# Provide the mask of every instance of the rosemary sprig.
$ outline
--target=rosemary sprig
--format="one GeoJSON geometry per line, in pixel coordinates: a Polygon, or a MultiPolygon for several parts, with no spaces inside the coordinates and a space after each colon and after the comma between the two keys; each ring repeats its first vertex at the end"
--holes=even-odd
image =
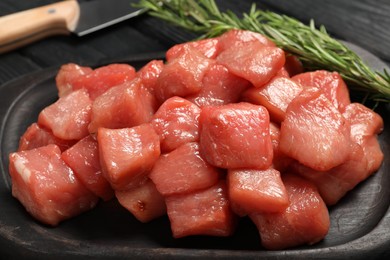
{"type": "Polygon", "coordinates": [[[366,98],[375,102],[390,103],[390,74],[386,69],[382,72],[374,71],[355,53],[339,41],[331,37],[323,26],[317,29],[313,20],[307,26],[294,18],[268,11],[257,9],[254,3],[248,12],[239,17],[231,11],[221,12],[213,0],[140,0],[138,6],[146,9],[149,14],[193,32],[198,33],[201,39],[218,36],[230,29],[234,28],[254,31],[265,35],[275,42],[278,46],[288,52],[297,56],[302,62],[305,68],[309,70],[322,69],[339,72],[351,89],[364,94],[366,98]]]}

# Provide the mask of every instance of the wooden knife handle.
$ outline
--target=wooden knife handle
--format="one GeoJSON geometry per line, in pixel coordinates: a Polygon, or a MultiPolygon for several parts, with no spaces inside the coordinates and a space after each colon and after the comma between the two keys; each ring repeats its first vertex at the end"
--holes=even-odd
{"type": "Polygon", "coordinates": [[[80,10],[77,1],[73,0],[68,0],[16,13],[0,17],[0,54],[28,44],[46,37],[61,34],[68,34],[75,29],[79,18],[80,10]]]}

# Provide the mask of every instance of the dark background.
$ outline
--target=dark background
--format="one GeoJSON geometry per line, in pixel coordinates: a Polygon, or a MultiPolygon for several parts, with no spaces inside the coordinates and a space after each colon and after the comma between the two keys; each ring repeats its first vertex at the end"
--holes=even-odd
{"type": "MultiPolygon", "coordinates": [[[[29,73],[53,66],[58,66],[64,63],[71,62],[88,65],[92,65],[108,59],[114,60],[140,53],[163,51],[176,43],[191,39],[193,35],[185,33],[154,18],[145,15],[81,38],[74,36],[58,36],[40,41],[23,48],[4,54],[0,54],[0,85],[4,83],[29,73]]],[[[258,7],[272,10],[296,17],[306,23],[312,18],[320,25],[324,25],[333,36],[356,44],[370,51],[388,63],[390,62],[390,2],[386,0],[357,0],[353,1],[347,0],[334,1],[330,0],[319,1],[303,0],[265,0],[256,2],[258,7]]],[[[36,0],[32,1],[18,0],[0,0],[0,16],[19,11],[55,2],[51,0],[36,0]]],[[[219,0],[218,3],[221,9],[229,9],[239,13],[248,11],[253,0],[219,0]]]]}
{"type": "MultiPolygon", "coordinates": [[[[99,256],[101,260],[109,256],[121,258],[125,256],[137,258],[166,258],[174,256],[179,259],[218,256],[225,258],[245,257],[239,254],[243,252],[250,258],[275,259],[299,259],[313,257],[325,259],[361,259],[386,258],[390,253],[389,225],[390,220],[388,209],[389,193],[389,162],[380,172],[362,186],[338,207],[332,209],[332,216],[337,226],[331,230],[330,239],[314,249],[270,252],[258,251],[258,240],[253,240],[243,246],[248,241],[247,237],[257,237],[257,231],[252,229],[250,225],[230,240],[219,240],[199,238],[193,238],[177,241],[171,238],[167,220],[163,219],[146,226],[128,218],[128,213],[115,205],[108,203],[87,214],[63,223],[58,229],[48,229],[31,221],[31,216],[19,214],[25,210],[15,201],[11,200],[10,192],[0,185],[0,230],[14,240],[8,240],[0,235],[0,259],[17,258],[21,256],[29,260],[33,255],[37,259],[84,259],[90,256],[99,256]],[[343,241],[359,237],[375,227],[385,211],[388,213],[381,221],[382,230],[376,229],[371,233],[344,246],[343,241]],[[215,252],[214,247],[236,249],[215,252]],[[366,203],[355,204],[363,198],[366,203]],[[328,243],[341,246],[327,247],[328,243]],[[198,246],[205,250],[196,250],[198,246]]],[[[47,104],[46,96],[53,97],[52,70],[38,72],[48,68],[57,68],[64,63],[73,62],[85,65],[92,65],[107,61],[124,60],[137,54],[146,54],[164,51],[176,43],[192,39],[193,35],[184,32],[151,17],[144,15],[82,38],[74,36],[58,36],[49,38],[5,54],[0,54],[0,83],[2,91],[0,95],[0,111],[5,111],[20,93],[20,87],[26,87],[27,91],[18,102],[24,115],[29,114],[29,104],[36,109],[35,101],[47,104]],[[44,92],[31,88],[35,83],[34,75],[38,75],[51,80],[37,83],[44,92]],[[27,86],[19,86],[21,82],[25,82],[27,86]],[[38,74],[25,76],[34,72],[38,74]]],[[[320,25],[325,25],[328,31],[334,36],[365,48],[390,64],[390,1],[346,0],[333,1],[287,0],[256,1],[258,8],[265,8],[293,16],[306,23],[312,18],[320,25]]],[[[0,16],[19,11],[55,2],[51,0],[0,0],[0,16]]],[[[239,13],[249,10],[252,0],[217,0],[221,9],[229,9],[239,13]]],[[[20,128],[23,118],[11,115],[8,120],[14,123],[14,128],[7,128],[5,132],[17,139],[21,134],[12,131],[20,128]]],[[[387,130],[381,139],[388,156],[389,133],[387,130]]],[[[388,129],[388,119],[384,118],[388,129]]]]}

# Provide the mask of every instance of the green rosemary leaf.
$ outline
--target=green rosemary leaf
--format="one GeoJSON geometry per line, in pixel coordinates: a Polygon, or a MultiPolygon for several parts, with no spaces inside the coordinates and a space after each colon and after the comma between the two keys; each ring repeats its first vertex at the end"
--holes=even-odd
{"type": "Polygon", "coordinates": [[[297,56],[308,70],[321,69],[339,72],[349,86],[351,90],[359,93],[367,99],[375,102],[390,103],[390,73],[386,70],[379,72],[371,70],[362,60],[359,56],[342,43],[331,37],[324,26],[317,27],[313,19],[306,25],[294,18],[269,11],[257,9],[254,3],[248,12],[239,17],[232,11],[221,12],[214,0],[140,0],[137,6],[147,9],[149,14],[172,24],[193,32],[198,33],[204,38],[218,36],[233,28],[253,31],[263,34],[273,40],[275,44],[287,52],[297,56]]]}

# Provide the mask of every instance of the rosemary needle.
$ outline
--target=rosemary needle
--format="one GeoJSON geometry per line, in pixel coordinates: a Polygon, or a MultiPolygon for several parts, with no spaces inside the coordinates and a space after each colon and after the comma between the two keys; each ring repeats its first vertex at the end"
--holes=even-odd
{"type": "Polygon", "coordinates": [[[317,29],[313,20],[307,26],[294,18],[264,10],[259,10],[254,3],[248,12],[239,17],[231,11],[221,12],[214,0],[140,0],[137,6],[145,8],[150,15],[166,21],[185,29],[199,34],[201,38],[215,37],[231,29],[237,29],[250,30],[265,35],[275,42],[279,47],[299,58],[307,70],[325,69],[331,71],[337,71],[348,84],[351,90],[364,95],[366,99],[376,102],[390,103],[390,74],[386,69],[382,72],[374,71],[355,53],[339,41],[331,37],[323,26],[317,29]]]}

